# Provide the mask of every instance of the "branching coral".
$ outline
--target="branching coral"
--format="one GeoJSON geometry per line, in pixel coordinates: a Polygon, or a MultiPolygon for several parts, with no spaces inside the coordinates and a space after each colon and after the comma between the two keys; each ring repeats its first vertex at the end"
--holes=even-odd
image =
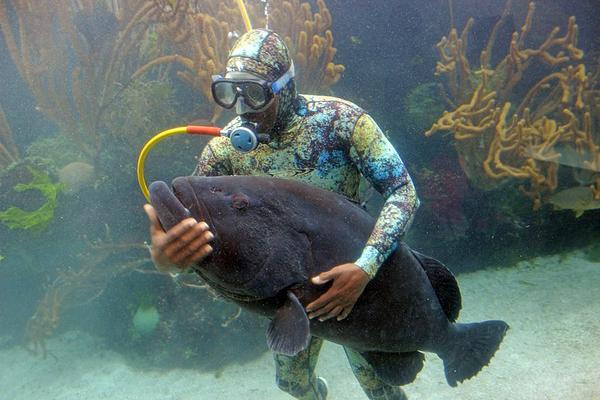
{"type": "Polygon", "coordinates": [[[437,44],[440,56],[435,75],[445,76],[448,91],[445,95],[454,111],[445,111],[440,119],[424,134],[429,135],[439,131],[449,131],[453,133],[462,167],[473,182],[480,187],[488,189],[494,187],[499,179],[512,178],[529,180],[529,187],[522,190],[534,199],[534,208],[541,205],[543,195],[554,191],[558,184],[557,172],[561,161],[560,149],[567,151],[576,150],[581,157],[580,168],[592,169],[597,166],[599,154],[594,125],[598,123],[598,70],[589,73],[582,61],[584,54],[577,46],[577,27],[574,17],[569,18],[565,36],[559,37],[559,27],[554,28],[543,42],[536,48],[527,48],[526,39],[531,30],[535,7],[530,3],[525,21],[519,32],[513,32],[507,55],[494,68],[489,64],[497,32],[508,16],[511,4],[508,0],[502,16],[491,32],[487,45],[480,55],[480,67],[473,70],[466,56],[468,34],[475,20],[470,19],[459,37],[455,28],[437,44]],[[535,81],[535,74],[526,75],[534,62],[545,64],[550,73],[535,81]],[[518,85],[527,92],[517,104],[512,104],[520,97],[516,89],[518,85]]]}
{"type": "Polygon", "coordinates": [[[35,98],[37,109],[58,126],[61,133],[66,135],[90,157],[98,151],[102,141],[100,130],[102,126],[104,109],[127,82],[143,56],[139,44],[146,33],[153,8],[143,0],[113,1],[107,2],[58,0],[51,2],[35,2],[28,0],[0,0],[0,27],[10,56],[35,98]]]}
{"type": "MultiPolygon", "coordinates": [[[[92,157],[103,145],[102,129],[108,123],[106,111],[128,83],[160,65],[179,65],[178,76],[202,96],[208,115],[201,116],[215,121],[221,111],[210,102],[211,75],[223,72],[228,51],[237,33],[244,29],[239,10],[234,1],[201,0],[123,0],[119,1],[59,0],[52,2],[33,2],[29,0],[0,0],[0,27],[11,57],[35,98],[36,108],[57,125],[61,133],[77,144],[86,155],[92,157]]],[[[269,27],[279,32],[290,46],[299,74],[300,89],[306,91],[323,91],[339,80],[344,66],[333,64],[335,52],[331,30],[331,16],[323,0],[316,1],[318,9],[314,14],[309,3],[296,0],[274,0],[269,2],[269,27]]],[[[266,24],[263,3],[253,2],[249,7],[250,17],[257,27],[266,24]]],[[[2,162],[7,163],[8,153],[1,150],[2,162]]]]}
{"type": "MultiPolygon", "coordinates": [[[[210,103],[211,93],[210,88],[212,75],[223,72],[230,44],[229,33],[234,30],[233,26],[242,26],[238,10],[233,6],[233,2],[227,6],[226,2],[205,2],[171,1],[153,0],[152,5],[157,32],[162,41],[167,43],[169,48],[174,54],[160,56],[143,65],[134,73],[133,78],[137,78],[155,66],[163,64],[178,64],[184,69],[177,71],[177,75],[195,90],[201,94],[206,104],[210,103]],[[212,11],[210,14],[204,11],[212,11]]],[[[218,117],[221,110],[215,106],[211,106],[210,119],[214,122],[218,117]]]]}
{"type": "Polygon", "coordinates": [[[47,287],[44,295],[38,304],[34,313],[26,324],[24,336],[24,345],[33,355],[45,358],[49,353],[46,347],[46,341],[52,336],[59,325],[61,313],[65,308],[82,305],[100,296],[111,279],[133,271],[145,273],[149,270],[140,268],[150,264],[144,244],[118,243],[113,242],[107,227],[106,239],[89,244],[88,251],[80,255],[80,265],[77,269],[71,268],[63,268],[58,271],[57,276],[51,284],[47,287]],[[124,255],[132,251],[137,255],[144,254],[128,261],[114,262],[115,256],[125,259],[124,255]]]}
{"type": "Polygon", "coordinates": [[[284,39],[292,54],[299,76],[298,82],[301,90],[309,93],[322,91],[327,89],[338,81],[344,71],[344,66],[333,62],[337,50],[333,46],[333,36],[331,31],[332,19],[331,15],[323,0],[317,0],[318,11],[314,14],[309,3],[302,3],[298,0],[278,0],[270,2],[269,27],[280,34],[284,39]]]}
{"type": "MultiPolygon", "coordinates": [[[[158,35],[174,54],[157,57],[136,71],[134,78],[142,75],[156,65],[175,63],[184,68],[176,74],[203,96],[206,104],[212,104],[210,88],[212,75],[224,72],[228,52],[236,37],[244,28],[238,7],[233,0],[221,1],[211,0],[190,2],[178,0],[174,1],[154,0],[155,20],[158,35]]],[[[281,35],[289,46],[292,58],[295,60],[300,90],[309,92],[325,90],[340,79],[345,67],[332,63],[336,50],[333,46],[333,36],[330,30],[331,24],[331,16],[323,0],[317,0],[318,11],[314,14],[309,3],[302,3],[298,0],[275,0],[269,2],[268,27],[281,35]]],[[[265,14],[260,3],[251,3],[248,10],[255,27],[267,25],[265,14]]],[[[212,105],[209,118],[214,123],[219,116],[221,109],[212,105]]]]}
{"type": "Polygon", "coordinates": [[[11,130],[4,113],[2,108],[0,105],[0,169],[3,169],[20,158],[20,154],[16,145],[14,141],[12,130],[11,130]]]}
{"type": "Polygon", "coordinates": [[[27,323],[25,330],[25,348],[34,355],[39,356],[45,359],[48,353],[46,346],[46,341],[53,333],[58,326],[60,313],[64,299],[67,293],[61,286],[60,280],[58,278],[47,290],[43,298],[38,304],[35,312],[27,323]]]}

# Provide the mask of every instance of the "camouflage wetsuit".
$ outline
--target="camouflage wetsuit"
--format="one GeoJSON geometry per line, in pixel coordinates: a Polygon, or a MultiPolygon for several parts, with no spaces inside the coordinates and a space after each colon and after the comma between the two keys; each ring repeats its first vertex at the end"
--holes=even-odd
{"type": "MultiPolygon", "coordinates": [[[[201,175],[266,175],[298,180],[357,199],[360,175],[364,176],[386,200],[372,233],[359,259],[352,260],[372,278],[402,236],[418,205],[414,187],[400,157],[374,121],[364,110],[349,102],[332,97],[297,95],[293,79],[281,93],[276,125],[271,134],[271,143],[259,145],[252,153],[240,153],[232,147],[227,137],[213,138],[203,150],[194,174],[201,175]]],[[[272,81],[284,74],[290,63],[287,52],[278,36],[268,31],[256,30],[242,36],[231,51],[227,71],[249,71],[272,81]]],[[[299,399],[319,399],[314,371],[322,340],[312,337],[308,349],[293,357],[275,354],[277,381],[280,388],[299,399]]],[[[353,371],[369,399],[404,399],[405,395],[399,387],[391,387],[380,380],[361,355],[349,349],[345,349],[353,371]]],[[[242,118],[237,116],[227,127],[241,124],[242,118]]]]}

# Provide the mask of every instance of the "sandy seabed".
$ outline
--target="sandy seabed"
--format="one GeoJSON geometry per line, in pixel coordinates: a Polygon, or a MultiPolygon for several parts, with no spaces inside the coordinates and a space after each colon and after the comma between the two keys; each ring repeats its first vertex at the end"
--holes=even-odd
{"type": "MultiPolygon", "coordinates": [[[[410,400],[491,399],[548,400],[600,400],[600,264],[584,260],[579,251],[568,255],[539,258],[519,263],[515,267],[463,274],[458,277],[463,297],[463,308],[459,321],[466,322],[488,319],[503,319],[512,326],[491,364],[474,378],[453,389],[446,384],[441,361],[437,356],[427,353],[425,366],[414,383],[405,387],[410,400]]],[[[106,348],[100,340],[73,330],[50,340],[47,345],[58,358],[35,359],[20,347],[0,351],[0,400],[86,400],[105,399],[117,400],[142,399],[146,400],[239,399],[245,400],[292,399],[275,387],[273,376],[273,361],[269,353],[250,363],[229,366],[218,375],[191,370],[143,371],[131,368],[121,355],[106,348]]],[[[317,372],[328,380],[330,388],[329,400],[367,399],[352,374],[340,346],[327,343],[322,351],[317,372]]]]}

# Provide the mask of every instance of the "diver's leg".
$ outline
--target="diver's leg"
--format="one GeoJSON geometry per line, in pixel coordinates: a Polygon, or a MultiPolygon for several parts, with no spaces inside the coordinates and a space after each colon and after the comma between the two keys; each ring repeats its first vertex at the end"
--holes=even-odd
{"type": "Polygon", "coordinates": [[[325,400],[327,396],[327,389],[326,382],[321,378],[317,378],[314,372],[320,350],[324,340],[315,337],[311,337],[308,347],[294,356],[290,356],[274,353],[276,369],[276,381],[279,388],[300,400],[325,400]]]}
{"type": "Polygon", "coordinates": [[[392,386],[380,380],[373,369],[364,358],[357,352],[345,347],[344,348],[351,367],[354,374],[368,398],[372,400],[406,400],[408,399],[404,391],[398,386],[392,386]]]}

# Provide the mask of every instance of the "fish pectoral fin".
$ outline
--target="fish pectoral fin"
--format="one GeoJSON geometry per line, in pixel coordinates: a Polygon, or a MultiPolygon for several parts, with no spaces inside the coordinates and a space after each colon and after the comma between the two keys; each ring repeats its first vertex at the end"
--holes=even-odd
{"type": "Polygon", "coordinates": [[[423,366],[424,360],[424,356],[422,352],[415,351],[413,352],[394,353],[388,352],[366,352],[360,353],[363,357],[374,370],[379,378],[386,383],[393,386],[404,385],[413,382],[423,366]]]}
{"type": "Polygon", "coordinates": [[[308,346],[310,335],[309,321],[303,306],[298,299],[292,292],[288,291],[286,299],[284,303],[276,312],[267,330],[267,343],[270,349],[275,352],[287,355],[294,355],[303,350],[308,346]]]}

